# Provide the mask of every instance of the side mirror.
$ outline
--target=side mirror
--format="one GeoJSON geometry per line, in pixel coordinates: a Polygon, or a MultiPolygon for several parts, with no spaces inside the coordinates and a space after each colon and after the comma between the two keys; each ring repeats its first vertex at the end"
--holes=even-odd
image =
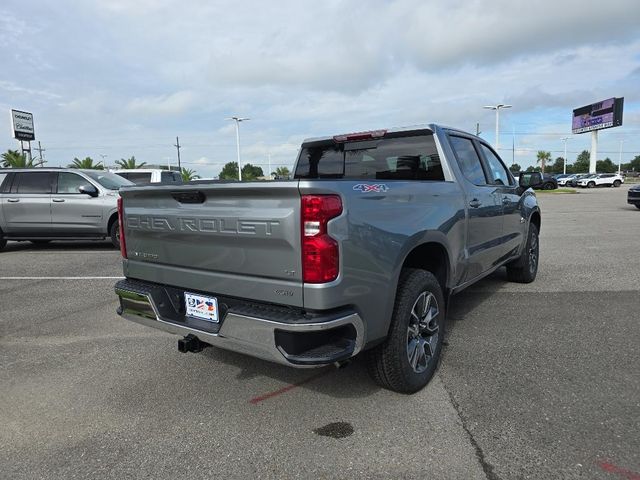
{"type": "Polygon", "coordinates": [[[80,193],[89,195],[92,197],[97,197],[99,193],[96,187],[93,185],[87,184],[89,185],[84,185],[79,187],[78,189],[80,193]]]}
{"type": "Polygon", "coordinates": [[[519,179],[519,186],[525,188],[534,187],[542,184],[542,174],[538,172],[521,172],[519,179]]]}

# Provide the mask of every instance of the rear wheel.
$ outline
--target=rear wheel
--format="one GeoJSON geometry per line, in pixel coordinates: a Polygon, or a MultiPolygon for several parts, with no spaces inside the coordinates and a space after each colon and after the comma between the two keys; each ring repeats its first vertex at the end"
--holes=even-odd
{"type": "Polygon", "coordinates": [[[548,182],[543,185],[543,189],[546,190],[550,190],[554,189],[554,187],[553,183],[548,182]]]}
{"type": "Polygon", "coordinates": [[[7,242],[8,241],[4,239],[0,239],[0,250],[4,249],[5,245],[6,247],[7,242]]]}
{"type": "Polygon", "coordinates": [[[444,334],[445,304],[441,286],[433,274],[424,270],[414,269],[403,269],[401,273],[390,327],[387,339],[381,344],[368,352],[368,369],[374,381],[384,388],[401,393],[413,393],[422,389],[434,375],[439,361],[444,334]]]}
{"type": "Polygon", "coordinates": [[[518,259],[507,265],[507,276],[510,281],[520,283],[530,283],[535,280],[537,273],[539,257],[539,248],[538,227],[532,222],[529,227],[527,242],[523,251],[518,259]]]}
{"type": "Polygon", "coordinates": [[[111,226],[109,234],[110,234],[111,241],[115,248],[119,249],[120,247],[120,236],[119,223],[118,221],[114,221],[111,226]]]}
{"type": "Polygon", "coordinates": [[[616,188],[621,186],[621,182],[620,180],[616,180],[613,182],[613,186],[616,187],[616,188]]]}

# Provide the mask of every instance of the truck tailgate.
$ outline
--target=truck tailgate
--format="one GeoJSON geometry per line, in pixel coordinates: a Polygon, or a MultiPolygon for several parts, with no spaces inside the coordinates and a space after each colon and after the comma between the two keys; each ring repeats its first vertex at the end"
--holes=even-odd
{"type": "Polygon", "coordinates": [[[300,245],[300,197],[297,180],[288,182],[231,183],[152,187],[134,187],[122,191],[125,228],[124,233],[128,259],[125,263],[125,274],[129,277],[215,294],[241,297],[301,307],[303,302],[300,245]]]}

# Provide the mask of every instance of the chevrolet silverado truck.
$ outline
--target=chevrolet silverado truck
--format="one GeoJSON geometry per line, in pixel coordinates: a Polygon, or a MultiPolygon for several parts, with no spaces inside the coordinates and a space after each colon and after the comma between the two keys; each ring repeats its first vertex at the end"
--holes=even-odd
{"type": "Polygon", "coordinates": [[[528,187],[540,182],[539,173],[521,173],[518,184],[493,148],[479,137],[443,126],[431,125],[421,128],[369,131],[308,140],[303,143],[291,181],[209,183],[195,182],[183,185],[125,187],[120,191],[119,210],[124,276],[114,287],[120,301],[118,314],[129,320],[185,337],[178,342],[180,351],[198,351],[207,346],[216,346],[293,367],[313,367],[342,363],[363,351],[373,379],[383,387],[408,394],[422,389],[435,373],[443,344],[446,310],[453,295],[505,265],[509,281],[533,282],[538,268],[541,216],[534,191],[528,187]]]}

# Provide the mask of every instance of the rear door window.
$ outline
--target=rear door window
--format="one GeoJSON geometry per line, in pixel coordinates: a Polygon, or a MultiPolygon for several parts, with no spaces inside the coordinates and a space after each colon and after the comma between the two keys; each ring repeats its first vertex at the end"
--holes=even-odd
{"type": "Polygon", "coordinates": [[[14,193],[31,194],[50,194],[53,174],[49,172],[23,172],[16,174],[16,178],[13,183],[12,192],[14,193]]]}
{"type": "Polygon", "coordinates": [[[151,172],[144,173],[146,172],[129,172],[127,179],[132,182],[136,184],[151,184],[151,172]]]}
{"type": "Polygon", "coordinates": [[[182,183],[181,180],[181,176],[174,172],[164,171],[162,172],[161,173],[161,183],[182,183]]]}
{"type": "Polygon", "coordinates": [[[479,186],[488,184],[487,182],[480,158],[475,148],[471,139],[455,136],[450,136],[450,143],[456,155],[458,164],[464,175],[468,180],[474,184],[479,186]]]}
{"type": "Polygon", "coordinates": [[[510,177],[505,166],[493,151],[486,145],[481,143],[481,149],[484,155],[490,170],[492,183],[498,185],[511,185],[510,177]]]}
{"type": "Polygon", "coordinates": [[[297,163],[295,178],[333,178],[356,179],[413,180],[425,180],[444,181],[444,174],[432,133],[410,136],[396,137],[345,143],[324,142],[316,146],[303,147],[297,163]]]}

